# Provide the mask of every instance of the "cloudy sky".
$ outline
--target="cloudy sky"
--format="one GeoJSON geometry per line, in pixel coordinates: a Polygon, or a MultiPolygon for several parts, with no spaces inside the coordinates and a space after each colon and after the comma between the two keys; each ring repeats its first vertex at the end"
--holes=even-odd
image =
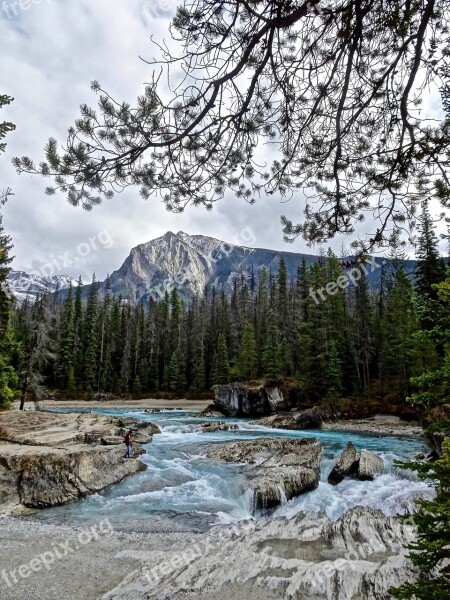
{"type": "MultiPolygon", "coordinates": [[[[70,274],[88,280],[94,270],[100,280],[120,266],[132,247],[160,236],[169,230],[208,235],[228,241],[245,243],[245,229],[251,227],[257,247],[312,253],[301,238],[288,247],[282,240],[280,215],[285,214],[297,222],[302,215],[303,204],[301,196],[285,204],[273,197],[262,199],[253,207],[231,196],[216,205],[212,212],[192,207],[182,215],[168,213],[161,202],[154,198],[146,202],[140,198],[137,190],[128,190],[88,213],[70,206],[62,196],[47,197],[44,192],[47,182],[37,177],[16,174],[11,164],[11,157],[27,155],[39,162],[43,155],[42,149],[50,135],[63,142],[68,127],[78,115],[78,108],[81,103],[96,105],[96,96],[90,91],[89,82],[96,79],[116,98],[133,102],[151,76],[151,67],[138,58],[152,58],[156,52],[149,39],[153,33],[158,40],[168,35],[168,18],[177,4],[176,0],[78,0],[70,2],[61,0],[0,0],[0,71],[1,91],[16,99],[0,116],[17,124],[17,130],[8,136],[7,153],[0,158],[0,187],[10,186],[15,194],[4,209],[4,223],[15,244],[13,268],[36,272],[52,263],[52,272],[70,274]]],[[[333,248],[339,252],[343,244],[348,248],[352,239],[334,240],[333,248]]]]}

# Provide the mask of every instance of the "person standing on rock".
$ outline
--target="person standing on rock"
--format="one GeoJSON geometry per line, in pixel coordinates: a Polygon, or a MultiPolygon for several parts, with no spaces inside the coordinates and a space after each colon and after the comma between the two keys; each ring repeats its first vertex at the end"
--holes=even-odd
{"type": "Polygon", "coordinates": [[[124,457],[125,458],[129,458],[131,457],[132,445],[132,430],[129,430],[126,434],[124,440],[125,445],[126,443],[126,451],[124,457]]]}

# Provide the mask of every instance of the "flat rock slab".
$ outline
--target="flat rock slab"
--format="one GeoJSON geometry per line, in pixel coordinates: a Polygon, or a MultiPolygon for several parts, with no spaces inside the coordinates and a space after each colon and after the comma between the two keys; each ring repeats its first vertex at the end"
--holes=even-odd
{"type": "Polygon", "coordinates": [[[233,463],[246,463],[254,466],[247,471],[248,479],[248,488],[253,492],[253,500],[252,505],[253,511],[271,509],[293,497],[314,489],[318,486],[320,478],[320,463],[323,452],[322,446],[316,439],[305,439],[297,440],[278,438],[263,438],[259,439],[233,442],[210,450],[208,456],[216,460],[222,460],[233,463]]]}
{"type": "Polygon", "coordinates": [[[20,513],[25,508],[44,508],[63,504],[99,491],[121,480],[127,476],[146,469],[145,465],[138,458],[144,451],[138,442],[148,443],[159,429],[149,423],[88,413],[75,413],[65,414],[25,411],[17,412],[11,411],[0,414],[0,506],[4,513],[20,513]],[[124,460],[123,432],[130,428],[136,431],[135,442],[133,448],[133,458],[124,460]]]}
{"type": "Polygon", "coordinates": [[[127,430],[133,429],[135,433],[135,441],[142,443],[150,443],[153,435],[160,432],[159,428],[151,423],[132,418],[116,417],[91,413],[60,413],[33,411],[7,411],[0,414],[0,440],[27,445],[40,446],[59,446],[83,443],[101,443],[102,436],[108,438],[116,436],[123,438],[127,430]]]}

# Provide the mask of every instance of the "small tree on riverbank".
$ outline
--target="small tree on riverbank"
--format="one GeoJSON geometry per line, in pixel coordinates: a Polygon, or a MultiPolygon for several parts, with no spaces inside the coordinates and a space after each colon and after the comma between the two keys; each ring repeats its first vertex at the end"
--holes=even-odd
{"type": "MultiPolygon", "coordinates": [[[[9,265],[12,260],[9,254],[12,248],[12,242],[10,237],[5,233],[3,225],[3,217],[0,211],[0,409],[7,408],[14,395],[13,391],[17,383],[17,377],[11,364],[11,358],[13,346],[13,333],[11,325],[11,316],[13,304],[12,297],[7,282],[7,278],[9,271],[9,265]]],[[[4,152],[6,147],[6,143],[2,141],[8,133],[15,129],[15,125],[9,122],[0,122],[0,154],[4,152]]],[[[3,190],[0,188],[0,210],[11,194],[11,190],[7,188],[3,190]]],[[[13,99],[6,95],[0,94],[0,108],[9,105],[13,99]]]]}
{"type": "Polygon", "coordinates": [[[417,473],[421,479],[431,480],[436,487],[437,496],[433,501],[423,500],[418,501],[421,510],[412,516],[417,528],[417,540],[407,547],[411,552],[410,557],[414,565],[420,569],[421,574],[417,582],[405,584],[399,588],[392,590],[393,596],[401,600],[409,600],[413,598],[419,600],[436,600],[450,597],[450,451],[450,440],[445,440],[443,447],[443,454],[440,460],[432,463],[426,462],[420,462],[406,465],[417,473]]]}

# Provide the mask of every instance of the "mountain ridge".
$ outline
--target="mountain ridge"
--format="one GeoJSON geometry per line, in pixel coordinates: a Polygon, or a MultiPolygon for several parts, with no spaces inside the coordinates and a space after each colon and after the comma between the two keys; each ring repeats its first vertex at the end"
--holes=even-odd
{"type": "MultiPolygon", "coordinates": [[[[289,278],[295,279],[299,264],[303,261],[309,266],[320,259],[319,255],[292,252],[281,250],[273,250],[236,244],[200,234],[191,235],[181,231],[175,233],[168,231],[164,235],[133,247],[127,257],[119,268],[112,272],[109,278],[112,294],[128,300],[133,304],[146,301],[151,297],[159,299],[176,286],[185,299],[204,294],[205,289],[215,287],[218,291],[231,292],[234,279],[242,272],[254,272],[257,277],[263,267],[277,273],[280,257],[284,256],[289,278]]],[[[8,277],[8,283],[12,292],[21,302],[24,298],[24,288],[17,283],[29,276],[33,293],[27,292],[27,296],[34,296],[45,291],[45,285],[49,287],[48,292],[55,292],[58,285],[62,290],[64,281],[68,286],[73,279],[69,276],[59,275],[52,278],[29,275],[22,271],[12,271],[8,277]]],[[[368,275],[370,286],[376,286],[379,281],[380,269],[375,269],[368,275]]],[[[417,264],[415,260],[403,260],[406,272],[412,274],[417,264]]],[[[106,282],[98,282],[100,293],[104,294],[106,282]]],[[[379,264],[383,261],[392,262],[382,256],[374,259],[379,264]]],[[[84,286],[84,294],[89,290],[90,284],[84,286]]],[[[355,258],[350,256],[343,259],[349,261],[355,258]]]]}

